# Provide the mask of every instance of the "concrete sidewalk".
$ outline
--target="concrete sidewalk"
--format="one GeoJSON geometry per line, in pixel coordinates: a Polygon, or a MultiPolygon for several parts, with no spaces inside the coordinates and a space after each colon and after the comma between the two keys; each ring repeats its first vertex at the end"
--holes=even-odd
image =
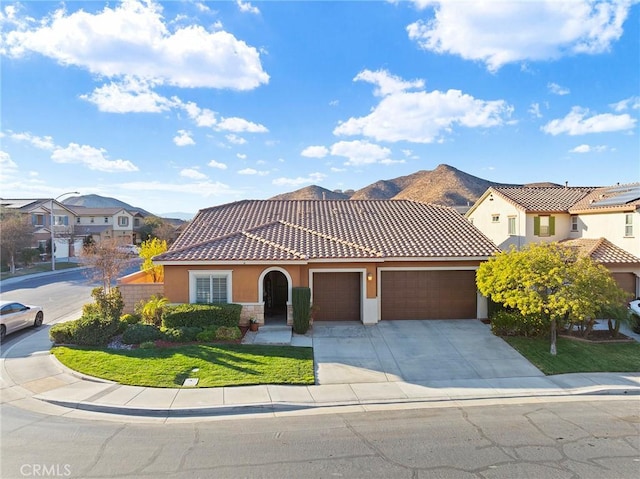
{"type": "MultiPolygon", "coordinates": [[[[454,379],[436,379],[424,381],[400,380],[396,377],[388,377],[383,381],[322,384],[307,386],[270,385],[212,388],[182,388],[168,389],[126,386],[81,375],[64,367],[49,352],[51,345],[46,327],[3,352],[0,377],[1,393],[0,402],[46,414],[61,415],[71,411],[82,412],[90,417],[105,417],[100,412],[121,417],[174,418],[305,411],[321,408],[350,407],[355,411],[401,404],[433,403],[477,399],[497,401],[513,398],[543,398],[563,396],[598,395],[625,395],[640,394],[640,373],[586,373],[549,376],[502,377],[454,379]]],[[[292,336],[291,343],[305,345],[314,341],[313,333],[302,337],[292,336]]],[[[284,342],[277,334],[276,344],[284,342]]]]}

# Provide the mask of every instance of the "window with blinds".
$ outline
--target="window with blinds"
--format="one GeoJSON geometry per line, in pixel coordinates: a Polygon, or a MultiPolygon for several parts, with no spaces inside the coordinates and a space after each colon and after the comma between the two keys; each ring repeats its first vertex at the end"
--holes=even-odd
{"type": "Polygon", "coordinates": [[[209,276],[196,277],[196,303],[228,303],[227,290],[227,276],[217,276],[209,275],[209,276]]]}

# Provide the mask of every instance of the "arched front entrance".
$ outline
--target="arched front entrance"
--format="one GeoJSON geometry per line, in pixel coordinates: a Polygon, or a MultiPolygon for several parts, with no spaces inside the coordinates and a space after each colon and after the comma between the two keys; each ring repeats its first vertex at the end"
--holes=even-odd
{"type": "Polygon", "coordinates": [[[287,305],[290,287],[287,278],[281,271],[273,270],[265,274],[263,281],[263,292],[264,310],[265,324],[270,324],[279,323],[286,324],[287,318],[287,305]]]}

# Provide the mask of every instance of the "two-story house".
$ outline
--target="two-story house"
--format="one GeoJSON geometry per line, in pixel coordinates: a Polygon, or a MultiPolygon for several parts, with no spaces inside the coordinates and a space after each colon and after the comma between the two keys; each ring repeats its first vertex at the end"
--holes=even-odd
{"type": "Polygon", "coordinates": [[[466,217],[501,249],[505,250],[512,246],[519,248],[531,242],[566,242],[605,265],[623,289],[636,296],[640,296],[640,210],[640,183],[603,187],[533,186],[511,187],[490,187],[467,213],[466,217]]]}
{"type": "Polygon", "coordinates": [[[139,216],[135,213],[130,212],[123,208],[116,207],[110,208],[92,208],[73,206],[69,208],[75,213],[75,229],[76,233],[86,237],[91,236],[96,243],[106,240],[114,240],[119,244],[136,244],[137,240],[136,234],[134,230],[136,223],[140,222],[139,216]]]}
{"type": "Polygon", "coordinates": [[[82,237],[77,237],[74,230],[74,225],[76,221],[76,216],[73,210],[58,201],[50,199],[1,199],[0,203],[3,209],[15,212],[27,216],[34,229],[33,244],[29,245],[45,253],[50,253],[50,246],[53,237],[55,255],[56,259],[68,258],[75,255],[75,251],[82,246],[82,237]]]}

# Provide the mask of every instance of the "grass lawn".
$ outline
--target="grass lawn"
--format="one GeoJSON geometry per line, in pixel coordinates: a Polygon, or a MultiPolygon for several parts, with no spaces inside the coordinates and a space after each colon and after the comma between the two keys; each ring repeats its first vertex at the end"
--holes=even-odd
{"type": "Polygon", "coordinates": [[[582,372],[640,372],[640,343],[596,344],[591,344],[558,337],[557,344],[557,354],[554,358],[550,353],[550,339],[544,338],[505,337],[506,341],[532,363],[547,375],[582,372]]]}
{"type": "Polygon", "coordinates": [[[199,378],[198,387],[212,387],[269,384],[288,384],[307,385],[314,384],[313,348],[282,346],[236,345],[225,345],[201,344],[161,348],[125,350],[95,349],[62,346],[53,348],[52,352],[65,366],[82,373],[128,385],[171,388],[181,386],[186,378],[199,378]]]}
{"type": "MultiPolygon", "coordinates": [[[[37,263],[28,267],[24,268],[17,269],[13,275],[8,271],[0,273],[0,280],[21,276],[37,273],[52,271],[51,266],[51,262],[44,262],[40,263],[37,263]]],[[[77,263],[57,260],[56,263],[56,270],[61,270],[75,268],[81,266],[77,263]]]]}

